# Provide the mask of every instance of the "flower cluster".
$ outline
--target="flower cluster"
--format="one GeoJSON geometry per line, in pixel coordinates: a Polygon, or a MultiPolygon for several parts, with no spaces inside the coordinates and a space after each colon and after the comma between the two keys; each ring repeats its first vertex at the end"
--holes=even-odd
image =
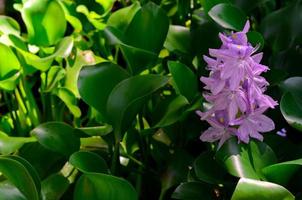
{"type": "Polygon", "coordinates": [[[278,104],[269,96],[264,94],[266,88],[269,84],[260,74],[268,70],[267,66],[260,64],[263,53],[256,53],[258,47],[254,47],[248,42],[246,33],[248,32],[250,26],[248,20],[243,30],[240,32],[233,33],[229,36],[220,33],[219,36],[222,42],[221,49],[209,49],[209,53],[211,57],[203,56],[206,62],[210,71],[209,77],[201,77],[200,79],[205,85],[205,89],[210,91],[203,96],[213,106],[205,112],[196,111],[202,120],[205,120],[212,126],[200,136],[201,141],[213,142],[219,140],[218,148],[229,138],[233,135],[238,137],[238,140],[243,142],[248,143],[250,138],[255,138],[262,141],[263,137],[260,133],[270,131],[274,129],[274,122],[269,118],[262,114],[269,108],[273,108],[278,104]]]}

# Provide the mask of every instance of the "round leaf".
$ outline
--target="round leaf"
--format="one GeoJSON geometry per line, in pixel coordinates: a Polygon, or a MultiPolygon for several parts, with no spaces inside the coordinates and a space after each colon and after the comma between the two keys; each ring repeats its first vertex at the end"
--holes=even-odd
{"type": "Polygon", "coordinates": [[[87,104],[97,109],[102,115],[106,117],[107,115],[106,109],[106,105],[109,95],[112,90],[119,82],[123,80],[129,76],[126,71],[117,65],[108,62],[104,62],[91,66],[84,67],[80,72],[78,83],[78,87],[80,95],[87,104]]]}
{"type": "Polygon", "coordinates": [[[31,131],[31,135],[35,136],[40,144],[44,146],[44,147],[48,149],[62,154],[67,156],[73,153],[74,152],[79,150],[80,144],[80,138],[77,137],[74,132],[74,129],[70,126],[64,123],[60,122],[49,122],[40,125],[31,131]]]}
{"type": "Polygon", "coordinates": [[[78,151],[80,152],[76,152],[70,156],[69,161],[72,165],[81,171],[85,173],[89,172],[102,173],[108,173],[108,167],[105,160],[97,154],[92,152],[84,151],[78,151]]]}
{"type": "Polygon", "coordinates": [[[264,143],[260,142],[252,141],[248,144],[238,144],[235,138],[231,138],[233,139],[228,140],[216,154],[218,160],[222,162],[230,174],[239,177],[258,179],[262,178],[261,169],[276,162],[276,157],[274,153],[271,148],[264,143]]]}
{"type": "Polygon", "coordinates": [[[267,179],[270,181],[283,185],[286,185],[294,173],[301,167],[302,163],[302,159],[298,159],[296,160],[290,161],[274,164],[266,167],[262,169],[262,171],[267,179]]]}
{"type": "Polygon", "coordinates": [[[164,46],[170,51],[179,51],[183,53],[189,54],[191,51],[191,37],[189,28],[182,26],[174,25],[170,25],[166,41],[164,46]]]}
{"type": "Polygon", "coordinates": [[[283,116],[290,125],[298,130],[302,131],[302,104],[301,99],[296,98],[291,94],[293,93],[286,93],[282,96],[281,100],[280,105],[281,112],[283,116]]]}
{"type": "Polygon", "coordinates": [[[148,74],[150,75],[140,75],[129,78],[119,83],[111,92],[107,102],[107,112],[113,124],[112,124],[117,133],[124,130],[128,127],[135,117],[146,97],[165,85],[169,80],[166,76],[154,75],[148,74]]]}
{"type": "Polygon", "coordinates": [[[74,200],[94,200],[98,199],[115,200],[134,200],[138,199],[138,195],[132,185],[123,179],[117,177],[104,174],[92,173],[88,173],[90,174],[85,174],[81,176],[76,185],[74,195],[74,200]]]}
{"type": "Polygon", "coordinates": [[[242,10],[233,5],[225,3],[220,4],[216,5],[208,12],[208,13],[211,18],[218,24],[224,28],[229,29],[237,30],[238,31],[242,30],[247,19],[246,15],[244,14],[242,10]]]}
{"type": "Polygon", "coordinates": [[[288,190],[281,186],[273,183],[268,182],[249,179],[245,178],[241,178],[238,183],[232,196],[231,200],[260,200],[258,199],[265,200],[294,200],[295,198],[288,190]]]}

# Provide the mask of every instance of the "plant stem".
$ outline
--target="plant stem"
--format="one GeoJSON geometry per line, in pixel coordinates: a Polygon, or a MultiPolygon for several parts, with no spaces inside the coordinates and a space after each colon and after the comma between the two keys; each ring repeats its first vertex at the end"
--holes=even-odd
{"type": "Polygon", "coordinates": [[[120,152],[119,154],[120,144],[120,131],[117,129],[114,130],[115,142],[113,154],[112,161],[111,171],[113,175],[117,175],[118,170],[120,162],[119,161],[120,152]]]}

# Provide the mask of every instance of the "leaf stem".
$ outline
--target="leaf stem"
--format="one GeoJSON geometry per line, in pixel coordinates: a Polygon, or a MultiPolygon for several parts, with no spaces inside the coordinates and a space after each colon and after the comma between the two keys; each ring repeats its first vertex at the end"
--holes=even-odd
{"type": "Polygon", "coordinates": [[[120,162],[119,164],[119,158],[120,140],[119,138],[120,132],[119,130],[115,129],[114,134],[115,138],[115,142],[113,154],[112,161],[111,171],[113,175],[117,175],[120,162]]]}

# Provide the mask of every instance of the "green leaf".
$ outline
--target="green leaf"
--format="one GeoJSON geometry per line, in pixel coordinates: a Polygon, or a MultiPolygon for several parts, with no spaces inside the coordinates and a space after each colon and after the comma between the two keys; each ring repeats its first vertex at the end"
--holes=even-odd
{"type": "Polygon", "coordinates": [[[5,133],[0,131],[0,153],[6,155],[13,153],[22,147],[25,143],[34,142],[36,141],[36,139],[32,137],[11,137],[6,134],[5,133]]]}
{"type": "Polygon", "coordinates": [[[69,161],[70,165],[71,164],[79,170],[84,173],[92,172],[99,173],[108,173],[108,167],[106,161],[101,157],[97,154],[92,152],[86,151],[78,151],[80,152],[76,152],[70,156],[69,161]]]}
{"type": "Polygon", "coordinates": [[[232,29],[238,31],[242,30],[247,19],[247,18],[244,12],[237,7],[233,5],[225,3],[220,4],[216,5],[208,12],[208,13],[211,18],[218,24],[224,28],[228,29],[232,29]]]}
{"type": "Polygon", "coordinates": [[[23,6],[21,13],[22,17],[27,29],[29,41],[32,44],[43,46],[47,46],[52,45],[59,41],[64,35],[66,29],[66,25],[67,25],[64,12],[60,4],[55,0],[46,0],[42,1],[34,0],[32,1],[26,1],[23,6]]]}
{"type": "Polygon", "coordinates": [[[199,0],[199,1],[201,4],[206,14],[207,13],[215,6],[215,5],[223,3],[228,3],[231,1],[227,0],[199,0]]]}
{"type": "Polygon", "coordinates": [[[281,99],[280,106],[281,112],[283,116],[290,125],[300,131],[302,131],[302,104],[301,99],[295,98],[295,96],[288,92],[283,95],[281,99]]]}
{"type": "Polygon", "coordinates": [[[93,65],[100,62],[105,62],[106,60],[100,57],[96,56],[93,52],[94,51],[88,50],[82,51],[78,49],[76,49],[76,55],[75,59],[70,62],[67,63],[66,72],[65,78],[64,87],[68,88],[77,98],[81,98],[78,90],[78,86],[77,84],[80,73],[81,70],[83,66],[88,65],[93,65]]]}
{"type": "Polygon", "coordinates": [[[123,32],[125,31],[135,15],[140,8],[141,8],[139,2],[137,1],[130,6],[120,9],[113,13],[112,13],[107,22],[107,25],[118,29],[119,30],[123,32]]]}
{"type": "Polygon", "coordinates": [[[248,144],[238,144],[235,138],[231,138],[233,139],[228,140],[216,154],[218,160],[221,161],[226,168],[229,173],[234,176],[247,178],[258,179],[262,178],[261,169],[276,162],[276,157],[274,153],[271,148],[264,143],[256,141],[252,141],[248,144]]]}
{"type": "Polygon", "coordinates": [[[72,127],[64,123],[60,122],[48,122],[43,124],[42,124],[37,127],[31,131],[31,135],[35,136],[40,144],[44,146],[44,147],[48,149],[62,154],[68,156],[74,152],[79,150],[80,144],[80,139],[75,135],[74,130],[72,127]]]}
{"type": "Polygon", "coordinates": [[[157,121],[153,127],[162,127],[170,125],[181,119],[183,112],[185,108],[189,103],[187,99],[183,96],[179,95],[180,96],[173,97],[166,99],[163,101],[157,106],[156,107],[154,111],[154,117],[157,121]]]}
{"type": "Polygon", "coordinates": [[[198,80],[196,76],[191,70],[190,68],[183,64],[178,62],[170,61],[168,64],[169,70],[172,75],[173,79],[175,83],[175,87],[180,94],[184,96],[190,101],[192,101],[198,92],[198,80]]]}
{"type": "Polygon", "coordinates": [[[302,88],[300,86],[302,83],[302,77],[291,77],[287,79],[280,84],[281,89],[285,92],[290,92],[294,97],[302,100],[302,88]]]}
{"type": "Polygon", "coordinates": [[[0,182],[0,199],[11,200],[27,200],[25,196],[12,184],[8,181],[4,181],[0,182]]]}
{"type": "Polygon", "coordinates": [[[129,76],[127,72],[117,65],[108,62],[104,62],[91,66],[84,67],[80,72],[78,83],[78,87],[80,95],[85,102],[89,105],[93,107],[103,115],[101,116],[107,117],[106,105],[110,93],[117,84],[129,76]]]}
{"type": "Polygon", "coordinates": [[[270,199],[279,200],[294,200],[295,198],[288,190],[281,186],[273,183],[268,182],[249,179],[245,178],[241,178],[238,183],[236,187],[232,197],[231,200],[260,200],[258,199],[265,200],[272,200],[270,199]]]}
{"type": "MultiPolygon", "coordinates": [[[[27,167],[23,165],[23,162],[19,162],[23,158],[14,159],[14,156],[1,156],[0,159],[0,172],[13,184],[14,184],[27,199],[36,200],[40,200],[39,196],[40,188],[36,185],[35,181],[27,167]]],[[[28,166],[30,166],[29,163],[28,166]]]]}
{"type": "Polygon", "coordinates": [[[265,176],[269,181],[280,184],[281,185],[286,185],[290,179],[291,179],[295,172],[297,172],[300,167],[301,167],[302,163],[302,159],[298,159],[296,160],[295,160],[279,163],[268,166],[262,169],[262,171],[265,176]]]}
{"type": "Polygon", "coordinates": [[[166,38],[169,26],[169,20],[166,14],[160,7],[153,3],[149,2],[140,9],[133,18],[127,29],[125,33],[125,43],[132,46],[152,52],[158,54],[161,49],[166,38]]]}
{"type": "Polygon", "coordinates": [[[197,177],[198,178],[203,181],[207,183],[214,184],[220,184],[224,182],[225,175],[226,175],[225,171],[221,165],[214,159],[214,155],[211,151],[208,151],[204,152],[199,156],[197,158],[194,162],[193,168],[197,177]]]}
{"type": "Polygon", "coordinates": [[[302,6],[301,2],[296,2],[292,2],[287,4],[287,6],[284,6],[277,10],[268,14],[261,20],[261,24],[260,28],[263,35],[266,41],[270,44],[273,51],[277,53],[278,52],[293,46],[297,42],[301,40],[302,27],[298,24],[302,24],[302,18],[298,17],[301,12],[302,6]]]}
{"type": "Polygon", "coordinates": [[[70,54],[73,47],[73,38],[71,37],[64,37],[56,46],[56,48],[54,53],[46,57],[40,58],[40,57],[36,55],[26,51],[20,48],[17,48],[17,50],[23,57],[26,64],[32,66],[37,69],[43,71],[44,71],[48,70],[52,63],[55,58],[66,58],[70,54]]]}
{"type": "Polygon", "coordinates": [[[44,180],[43,179],[42,186],[42,199],[45,200],[60,200],[63,194],[65,193],[69,186],[69,182],[67,178],[60,174],[52,174],[44,180]]]}
{"type": "Polygon", "coordinates": [[[20,70],[20,64],[17,58],[11,49],[7,46],[1,43],[0,44],[0,57],[6,59],[1,59],[0,64],[0,86],[2,89],[9,90],[13,90],[15,87],[17,83],[16,82],[17,78],[19,75],[18,71],[20,70]]]}
{"type": "Polygon", "coordinates": [[[111,44],[119,44],[121,48],[123,54],[130,68],[131,74],[137,74],[139,73],[148,67],[153,66],[153,65],[157,59],[159,53],[163,46],[168,31],[169,25],[169,21],[167,16],[163,10],[158,6],[150,1],[140,9],[138,10],[130,23],[125,30],[120,30],[116,28],[111,26],[107,27],[104,33],[111,44]]]}
{"type": "Polygon", "coordinates": [[[213,199],[212,195],[213,191],[213,189],[210,185],[202,183],[203,182],[188,182],[184,183],[181,183],[175,190],[172,195],[172,198],[175,199],[192,200],[194,199],[211,200],[213,199]]]}
{"type": "Polygon", "coordinates": [[[135,116],[148,96],[157,90],[162,87],[168,82],[169,78],[162,76],[158,75],[154,75],[148,74],[150,75],[139,75],[131,77],[122,81],[113,89],[108,98],[107,105],[107,113],[117,134],[118,133],[125,131],[135,117],[135,116]]]}
{"type": "Polygon", "coordinates": [[[174,25],[170,25],[166,40],[164,46],[170,51],[178,51],[182,53],[189,54],[190,54],[192,50],[191,43],[191,37],[189,28],[182,26],[174,25]]]}
{"type": "Polygon", "coordinates": [[[0,18],[0,32],[2,32],[2,34],[6,34],[7,35],[11,34],[16,35],[20,35],[20,27],[17,21],[12,18],[8,16],[1,15],[0,18]]]}
{"type": "Polygon", "coordinates": [[[113,129],[111,125],[106,124],[103,126],[87,127],[85,127],[77,128],[82,131],[88,135],[91,136],[104,136],[112,132],[113,129]]]}
{"type": "Polygon", "coordinates": [[[88,173],[90,174],[85,174],[81,176],[76,185],[74,192],[74,200],[94,200],[98,199],[115,200],[134,200],[138,199],[138,195],[132,185],[123,179],[113,176],[104,174],[96,173],[88,173]]]}
{"type": "Polygon", "coordinates": [[[77,105],[77,100],[73,93],[68,89],[64,87],[58,87],[53,90],[53,94],[54,94],[60,98],[65,104],[68,108],[70,112],[75,116],[73,117],[79,118],[81,115],[81,111],[79,107],[77,105]]]}

